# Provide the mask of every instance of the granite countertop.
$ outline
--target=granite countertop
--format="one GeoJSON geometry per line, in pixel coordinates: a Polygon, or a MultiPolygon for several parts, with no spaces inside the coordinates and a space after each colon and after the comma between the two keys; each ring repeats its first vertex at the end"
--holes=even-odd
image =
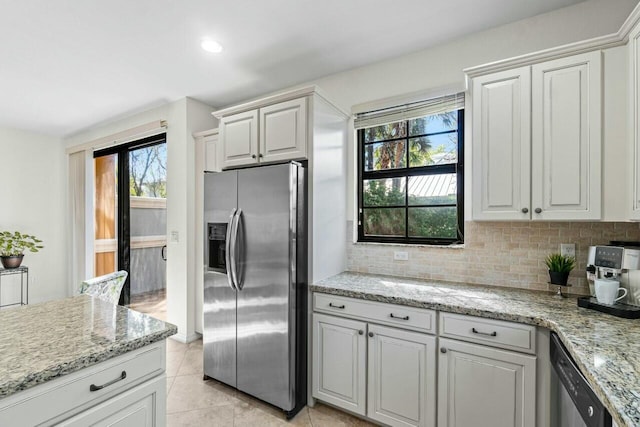
{"type": "Polygon", "coordinates": [[[549,293],[491,286],[471,285],[414,280],[395,277],[352,273],[343,273],[314,284],[310,287],[311,291],[470,315],[517,322],[544,327],[556,332],[571,354],[599,397],[620,426],[640,426],[640,320],[629,320],[578,307],[575,298],[558,299],[549,293]]]}
{"type": "Polygon", "coordinates": [[[0,399],[37,385],[164,339],[178,332],[176,326],[137,312],[84,295],[0,311],[0,369],[0,399]]]}

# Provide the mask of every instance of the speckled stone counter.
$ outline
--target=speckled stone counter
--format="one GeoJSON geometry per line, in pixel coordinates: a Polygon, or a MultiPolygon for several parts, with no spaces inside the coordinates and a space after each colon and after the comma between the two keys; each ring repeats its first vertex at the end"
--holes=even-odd
{"type": "Polygon", "coordinates": [[[137,312],[84,295],[75,297],[0,311],[0,394],[1,398],[37,385],[164,339],[178,332],[176,326],[137,312]]]}
{"type": "Polygon", "coordinates": [[[310,287],[312,291],[382,302],[398,304],[523,323],[547,328],[557,333],[602,401],[620,426],[640,426],[640,320],[628,320],[577,307],[575,298],[557,299],[548,293],[497,287],[420,281],[394,277],[348,273],[343,273],[314,284],[310,287]]]}

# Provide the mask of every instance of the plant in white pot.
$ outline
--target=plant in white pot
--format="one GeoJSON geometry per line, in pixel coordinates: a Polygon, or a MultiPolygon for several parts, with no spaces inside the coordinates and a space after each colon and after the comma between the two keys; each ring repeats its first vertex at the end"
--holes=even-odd
{"type": "Polygon", "coordinates": [[[0,260],[3,266],[8,269],[20,267],[25,251],[37,252],[44,247],[39,244],[43,242],[32,235],[24,234],[17,231],[13,232],[5,231],[0,231],[0,260]]]}

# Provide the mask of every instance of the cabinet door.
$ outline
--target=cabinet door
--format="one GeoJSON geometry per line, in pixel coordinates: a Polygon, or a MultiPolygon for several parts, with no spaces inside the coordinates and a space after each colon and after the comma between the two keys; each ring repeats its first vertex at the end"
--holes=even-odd
{"type": "Polygon", "coordinates": [[[532,65],[532,219],[561,220],[601,220],[601,77],[601,52],[597,51],[532,65]]]}
{"type": "Polygon", "coordinates": [[[134,388],[116,396],[57,425],[64,427],[105,427],[109,426],[128,427],[145,427],[164,426],[166,415],[166,375],[161,375],[134,388]]]}
{"type": "Polygon", "coordinates": [[[211,135],[204,138],[205,165],[204,166],[206,171],[213,171],[218,172],[222,170],[220,165],[222,156],[223,156],[223,151],[221,146],[218,142],[218,135],[211,135]]]}
{"type": "Polygon", "coordinates": [[[368,366],[367,417],[391,426],[435,426],[436,386],[436,337],[428,335],[369,324],[368,341],[368,366]]]}
{"type": "Polygon", "coordinates": [[[473,81],[473,114],[472,121],[473,137],[472,141],[473,153],[473,220],[529,220],[531,215],[530,197],[530,67],[523,67],[476,78],[473,81]]]}
{"type": "Polygon", "coordinates": [[[222,168],[237,166],[254,164],[258,162],[258,110],[253,110],[224,117],[220,121],[220,139],[222,143],[222,168]]]}
{"type": "Polygon", "coordinates": [[[630,97],[630,106],[629,131],[632,139],[631,150],[629,153],[632,175],[630,176],[631,188],[630,219],[640,219],[640,25],[637,25],[629,35],[629,41],[628,48],[630,68],[630,79],[629,83],[630,97]]]}
{"type": "Polygon", "coordinates": [[[536,357],[447,339],[440,339],[439,367],[438,374],[438,427],[535,427],[536,399],[536,357]]]}
{"type": "Polygon", "coordinates": [[[268,162],[299,159],[307,158],[307,98],[301,98],[272,105],[260,109],[260,155],[261,161],[268,162]]]}
{"type": "Polygon", "coordinates": [[[361,415],[365,415],[366,371],[366,323],[313,313],[313,345],[312,368],[313,396],[319,399],[361,415]]]}

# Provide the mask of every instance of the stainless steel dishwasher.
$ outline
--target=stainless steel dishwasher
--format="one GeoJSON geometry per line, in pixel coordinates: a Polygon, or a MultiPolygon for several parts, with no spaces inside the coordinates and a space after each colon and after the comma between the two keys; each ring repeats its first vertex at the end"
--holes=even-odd
{"type": "Polygon", "coordinates": [[[551,332],[550,354],[551,364],[553,368],[551,374],[551,397],[552,427],[612,427],[612,419],[608,411],[596,395],[580,371],[557,335],[551,332]]]}

